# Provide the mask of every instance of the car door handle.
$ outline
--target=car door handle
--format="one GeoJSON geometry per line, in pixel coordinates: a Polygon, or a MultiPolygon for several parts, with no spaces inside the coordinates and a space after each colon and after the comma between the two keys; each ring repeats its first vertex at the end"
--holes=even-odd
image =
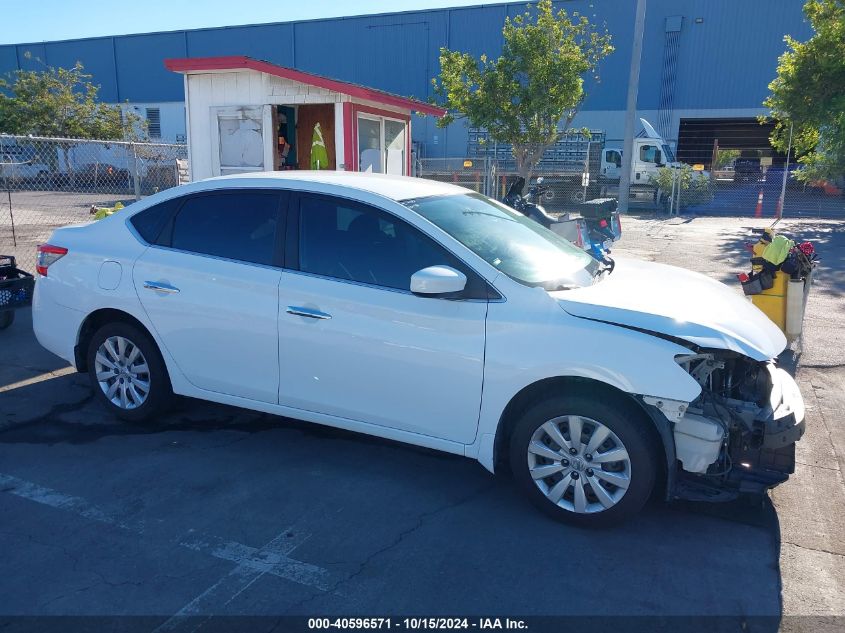
{"type": "Polygon", "coordinates": [[[169,284],[162,282],[145,281],[143,285],[145,289],[148,289],[160,292],[175,294],[181,291],[177,288],[169,284]]]}
{"type": "Polygon", "coordinates": [[[331,319],[333,317],[329,314],[315,309],[295,306],[288,306],[286,312],[289,314],[323,320],[331,319]]]}

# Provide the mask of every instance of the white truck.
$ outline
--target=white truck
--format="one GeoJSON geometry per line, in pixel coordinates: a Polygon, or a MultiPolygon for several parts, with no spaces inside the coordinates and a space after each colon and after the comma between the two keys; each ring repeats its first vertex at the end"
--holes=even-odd
{"type": "MultiPolygon", "coordinates": [[[[620,146],[606,144],[606,132],[591,129],[589,135],[576,132],[566,133],[546,152],[537,167],[536,172],[544,177],[546,189],[542,202],[550,209],[556,211],[577,210],[572,207],[590,200],[616,195],[621,174],[623,150],[620,146]]],[[[666,196],[651,180],[662,167],[680,167],[672,149],[647,120],[641,118],[642,130],[634,140],[634,154],[631,167],[632,194],[640,198],[646,198],[660,204],[666,196]]],[[[500,175],[516,172],[510,146],[491,142],[483,130],[471,129],[469,140],[469,155],[474,158],[495,158],[500,175]]]]}
{"type": "MultiPolygon", "coordinates": [[[[656,177],[659,169],[667,166],[675,168],[680,167],[670,146],[645,119],[640,118],[644,135],[633,138],[633,147],[634,153],[632,158],[630,182],[634,188],[646,188],[650,193],[654,194],[656,190],[651,178],[656,177]]],[[[621,147],[604,146],[601,155],[598,182],[603,189],[604,195],[613,185],[618,186],[621,178],[623,151],[621,147]]]]}

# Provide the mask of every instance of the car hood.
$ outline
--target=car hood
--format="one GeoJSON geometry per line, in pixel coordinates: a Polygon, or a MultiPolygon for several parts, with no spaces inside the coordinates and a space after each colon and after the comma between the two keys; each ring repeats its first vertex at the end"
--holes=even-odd
{"type": "Polygon", "coordinates": [[[761,361],[775,357],[786,347],[786,340],[779,328],[748,300],[733,289],[704,275],[676,267],[633,259],[617,258],[614,271],[598,283],[587,287],[551,293],[565,311],[573,316],[606,322],[679,338],[702,347],[732,350],[761,361]]]}

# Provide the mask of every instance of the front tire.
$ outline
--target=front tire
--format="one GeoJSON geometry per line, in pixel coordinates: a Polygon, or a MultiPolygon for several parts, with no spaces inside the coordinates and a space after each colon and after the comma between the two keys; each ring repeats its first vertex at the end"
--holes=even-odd
{"type": "Polygon", "coordinates": [[[528,409],[517,423],[512,433],[510,445],[510,462],[516,481],[534,504],[545,513],[559,521],[585,527],[606,527],[620,522],[639,512],[651,494],[656,476],[657,452],[647,427],[648,421],[612,400],[602,401],[579,395],[564,395],[547,399],[528,409]]]}
{"type": "Polygon", "coordinates": [[[166,367],[155,343],[146,332],[129,323],[115,322],[103,326],[94,333],[87,350],[87,365],[92,387],[96,397],[106,409],[121,419],[137,422],[150,420],[168,410],[173,398],[172,389],[166,367]]]}

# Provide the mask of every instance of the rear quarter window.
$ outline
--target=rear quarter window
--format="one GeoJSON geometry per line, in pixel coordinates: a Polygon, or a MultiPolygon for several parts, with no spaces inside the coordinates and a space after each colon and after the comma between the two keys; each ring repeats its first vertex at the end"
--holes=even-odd
{"type": "Polygon", "coordinates": [[[181,199],[177,198],[160,203],[133,215],[129,221],[143,240],[150,244],[155,243],[159,235],[170,217],[171,213],[178,205],[181,199]]]}

